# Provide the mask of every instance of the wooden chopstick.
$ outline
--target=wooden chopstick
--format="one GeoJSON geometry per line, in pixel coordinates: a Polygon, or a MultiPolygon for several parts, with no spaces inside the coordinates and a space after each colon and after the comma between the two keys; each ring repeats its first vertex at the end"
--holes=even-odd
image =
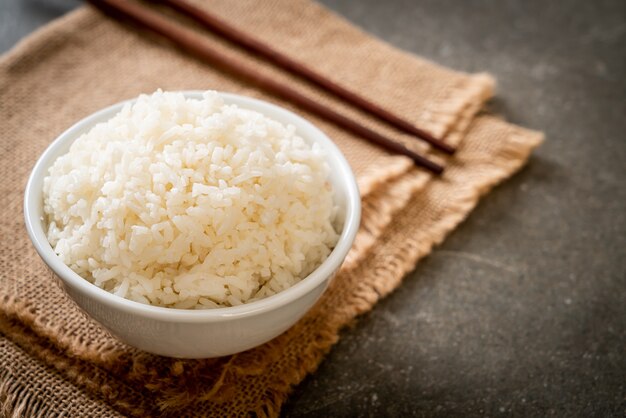
{"type": "Polygon", "coordinates": [[[368,100],[356,93],[336,83],[310,68],[303,65],[265,43],[258,40],[221,19],[215,15],[190,3],[186,0],[155,0],[195,20],[207,28],[232,42],[237,44],[266,58],[280,67],[297,74],[357,107],[396,127],[429,143],[434,147],[449,154],[453,154],[456,149],[404,119],[368,100]]]}
{"type": "Polygon", "coordinates": [[[195,55],[213,64],[218,64],[229,71],[247,79],[262,88],[332,122],[341,127],[356,134],[369,141],[396,153],[409,157],[417,164],[437,174],[443,172],[443,167],[421,155],[409,149],[402,144],[394,141],[303,95],[297,91],[257,72],[249,67],[243,66],[235,60],[209,46],[198,33],[171,22],[161,15],[137,3],[125,0],[87,0],[107,14],[128,19],[168,39],[186,51],[195,55]]]}

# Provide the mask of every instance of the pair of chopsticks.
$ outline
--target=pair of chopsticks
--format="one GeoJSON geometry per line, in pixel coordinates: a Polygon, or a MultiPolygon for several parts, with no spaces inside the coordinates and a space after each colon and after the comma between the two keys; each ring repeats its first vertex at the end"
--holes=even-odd
{"type": "MultiPolygon", "coordinates": [[[[220,65],[225,69],[251,82],[261,88],[293,103],[369,141],[396,153],[409,157],[418,165],[438,174],[443,171],[443,167],[401,144],[364,126],[349,118],[313,100],[293,89],[257,72],[253,69],[242,65],[235,60],[212,48],[198,33],[170,21],[162,15],[139,3],[126,0],[87,0],[104,12],[115,17],[129,20],[169,40],[181,48],[211,63],[220,65]]],[[[183,0],[156,0],[160,3],[191,18],[210,30],[232,42],[267,59],[280,67],[297,74],[356,107],[392,125],[429,143],[434,147],[449,154],[455,152],[453,148],[405,120],[391,113],[353,92],[339,85],[223,21],[217,17],[183,0]]]]}

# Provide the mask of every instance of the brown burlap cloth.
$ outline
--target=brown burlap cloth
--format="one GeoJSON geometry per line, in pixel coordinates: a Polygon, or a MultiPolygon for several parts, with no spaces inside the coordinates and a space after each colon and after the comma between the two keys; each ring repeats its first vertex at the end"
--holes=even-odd
{"type": "MultiPolygon", "coordinates": [[[[163,41],[110,20],[91,8],[82,8],[53,23],[23,41],[0,61],[0,232],[1,236],[0,263],[0,399],[3,415],[154,416],[277,415],[291,388],[316,369],[324,355],[339,338],[340,329],[398,286],[405,274],[469,214],[481,195],[521,167],[542,136],[478,112],[492,93],[493,81],[487,76],[454,72],[390,47],[308,0],[277,0],[269,2],[212,0],[210,9],[230,22],[416,124],[459,145],[459,152],[447,162],[446,172],[440,179],[413,167],[407,158],[393,156],[311,115],[304,114],[326,132],[341,147],[357,175],[363,199],[363,221],[356,243],[341,271],[314,309],[292,329],[261,347],[226,358],[184,361],[149,355],[118,342],[90,320],[84,317],[55,285],[28,240],[23,223],[22,204],[24,185],[34,162],[49,143],[73,122],[107,105],[155,90],[212,89],[254,96],[293,107],[208,64],[197,61],[163,41]]],[[[257,68],[377,130],[405,140],[427,153],[427,147],[402,135],[296,79],[206,34],[206,40],[241,61],[257,68]]]]}

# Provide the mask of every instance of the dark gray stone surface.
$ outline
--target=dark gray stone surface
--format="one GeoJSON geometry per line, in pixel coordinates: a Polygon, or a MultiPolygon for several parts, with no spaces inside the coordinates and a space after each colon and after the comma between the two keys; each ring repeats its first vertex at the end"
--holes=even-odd
{"type": "MultiPolygon", "coordinates": [[[[466,222],[407,278],[403,286],[347,331],[317,372],[297,387],[282,413],[286,416],[564,416],[625,416],[626,408],[626,1],[529,1],[445,0],[343,1],[323,0],[329,7],[388,42],[451,67],[471,72],[486,71],[497,76],[500,91],[490,107],[511,121],[546,132],[547,139],[527,168],[487,196],[466,222]]],[[[0,50],[7,50],[26,33],[77,4],[68,0],[0,0],[0,50]]]]}

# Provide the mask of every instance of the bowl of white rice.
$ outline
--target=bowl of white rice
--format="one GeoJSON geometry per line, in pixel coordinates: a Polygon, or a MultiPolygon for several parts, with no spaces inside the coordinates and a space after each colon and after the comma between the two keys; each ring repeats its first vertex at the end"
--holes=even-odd
{"type": "Polygon", "coordinates": [[[325,134],[301,117],[285,109],[256,99],[218,92],[165,92],[159,91],[97,111],[65,131],[45,150],[33,169],[26,188],[24,208],[27,231],[37,251],[67,294],[83,311],[125,343],[156,354],[184,358],[205,358],[232,354],[260,345],[288,329],[312,307],[342,264],[353,242],[360,222],[360,198],[353,173],[340,151],[325,134]]]}

